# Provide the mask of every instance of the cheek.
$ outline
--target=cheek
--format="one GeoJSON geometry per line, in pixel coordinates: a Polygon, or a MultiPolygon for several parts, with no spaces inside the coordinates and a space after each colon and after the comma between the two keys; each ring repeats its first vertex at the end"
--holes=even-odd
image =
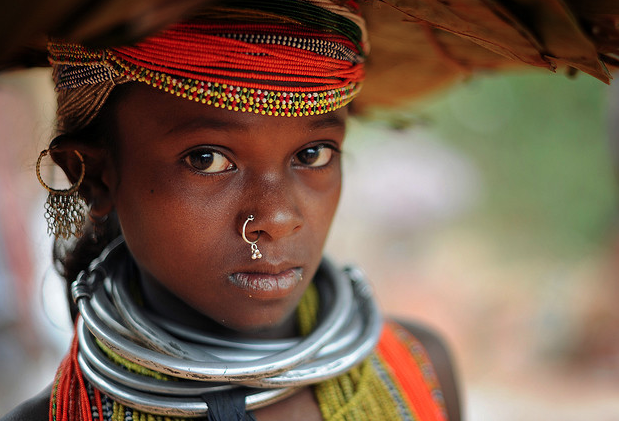
{"type": "Polygon", "coordinates": [[[306,195],[304,207],[306,208],[306,220],[310,225],[315,235],[315,240],[320,242],[321,248],[324,243],[332,222],[336,210],[339,202],[341,191],[341,180],[339,174],[328,183],[325,183],[321,189],[313,190],[313,194],[306,195]]]}
{"type": "Polygon", "coordinates": [[[330,228],[331,221],[338,206],[341,192],[341,183],[338,177],[338,181],[332,185],[326,193],[326,197],[323,206],[321,206],[322,210],[320,213],[323,215],[323,219],[326,224],[328,220],[328,223],[326,229],[330,228]]]}
{"type": "Polygon", "coordinates": [[[117,196],[117,212],[127,244],[139,264],[144,267],[156,277],[166,277],[173,273],[178,273],[195,260],[204,260],[207,255],[209,260],[216,261],[224,254],[232,232],[229,219],[230,197],[212,192],[210,194],[185,182],[177,177],[168,177],[164,174],[141,177],[136,174],[127,174],[126,182],[120,184],[117,196]]]}

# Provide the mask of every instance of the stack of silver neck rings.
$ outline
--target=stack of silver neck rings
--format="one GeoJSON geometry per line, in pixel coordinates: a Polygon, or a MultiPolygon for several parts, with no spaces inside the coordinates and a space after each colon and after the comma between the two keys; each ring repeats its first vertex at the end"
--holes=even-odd
{"type": "Polygon", "coordinates": [[[78,361],[84,376],[93,386],[120,404],[151,414],[184,417],[205,417],[208,409],[201,395],[245,387],[247,410],[255,409],[271,404],[292,394],[299,388],[341,375],[357,365],[374,350],[381,332],[382,320],[368,285],[360,271],[356,269],[338,270],[324,259],[314,279],[321,299],[317,325],[308,336],[282,340],[233,340],[208,334],[155,316],[134,302],[129,288],[134,264],[124,243],[122,236],[110,244],[72,286],[72,294],[81,314],[77,324],[79,347],[78,361]],[[97,344],[97,340],[112,351],[127,360],[160,373],[173,377],[175,381],[167,381],[131,372],[111,361],[97,344]]]}

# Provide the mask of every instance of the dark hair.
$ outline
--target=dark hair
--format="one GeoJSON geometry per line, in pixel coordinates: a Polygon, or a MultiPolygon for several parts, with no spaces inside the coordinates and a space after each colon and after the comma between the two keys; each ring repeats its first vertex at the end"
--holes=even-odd
{"type": "MultiPolygon", "coordinates": [[[[121,234],[121,228],[115,211],[112,211],[107,217],[105,221],[98,222],[88,221],[82,236],[76,239],[65,240],[60,238],[54,241],[53,250],[53,257],[55,269],[66,280],[66,291],[72,320],[77,316],[77,309],[71,298],[70,291],[71,283],[76,280],[81,271],[88,269],[91,262],[100,255],[103,250],[110,242],[121,234]]],[[[117,135],[117,125],[114,116],[114,111],[124,92],[132,83],[127,83],[114,88],[106,102],[98,114],[89,125],[74,133],[60,133],[93,145],[99,146],[111,156],[114,165],[118,165],[119,159],[116,139],[117,135]]]]}

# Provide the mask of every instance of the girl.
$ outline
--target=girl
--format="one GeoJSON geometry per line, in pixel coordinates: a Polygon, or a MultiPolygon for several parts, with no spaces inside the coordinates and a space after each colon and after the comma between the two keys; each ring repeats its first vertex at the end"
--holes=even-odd
{"type": "Polygon", "coordinates": [[[447,353],[435,336],[419,327],[383,321],[363,278],[356,269],[337,270],[321,253],[339,199],[341,179],[340,158],[350,103],[360,90],[369,46],[364,23],[354,1],[238,1],[216,5],[133,46],[94,50],[53,39],[48,48],[58,92],[58,135],[38,160],[50,155],[74,184],[68,190],[54,190],[37,174],[50,193],[46,208],[50,231],[58,238],[55,256],[71,288],[76,335],[70,352],[61,365],[50,389],[9,414],[5,420],[108,420],[204,418],[211,420],[434,420],[459,420],[458,399],[447,353]],[[82,236],[74,243],[63,241],[72,235],[82,236]]]}

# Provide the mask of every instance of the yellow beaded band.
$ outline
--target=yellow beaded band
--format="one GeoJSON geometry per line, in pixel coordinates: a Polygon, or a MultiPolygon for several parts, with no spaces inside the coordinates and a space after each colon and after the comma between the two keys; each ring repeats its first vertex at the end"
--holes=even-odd
{"type": "Polygon", "coordinates": [[[67,49],[84,51],[84,62],[79,66],[74,66],[60,75],[57,90],[69,89],[88,84],[95,84],[107,80],[112,81],[119,77],[121,82],[135,81],[144,83],[174,95],[204,104],[234,111],[251,112],[262,115],[295,117],[321,114],[336,110],[348,104],[361,91],[362,82],[352,82],[343,87],[315,92],[292,92],[261,89],[215,82],[209,82],[188,78],[179,77],[137,66],[124,60],[107,49],[98,53],[89,51],[78,45],[49,43],[50,59],[58,63],[67,62],[67,49]],[[59,54],[61,50],[65,50],[64,54],[59,54]]]}
{"type": "Polygon", "coordinates": [[[93,49],[59,40],[48,43],[49,59],[53,67],[59,102],[59,130],[66,132],[82,129],[97,115],[113,88],[120,83],[140,82],[185,99],[224,109],[273,116],[295,117],[322,114],[344,107],[360,92],[364,75],[364,64],[368,48],[365,24],[353,1],[345,4],[329,0],[231,0],[225,8],[213,7],[133,45],[101,49],[93,49]]]}

